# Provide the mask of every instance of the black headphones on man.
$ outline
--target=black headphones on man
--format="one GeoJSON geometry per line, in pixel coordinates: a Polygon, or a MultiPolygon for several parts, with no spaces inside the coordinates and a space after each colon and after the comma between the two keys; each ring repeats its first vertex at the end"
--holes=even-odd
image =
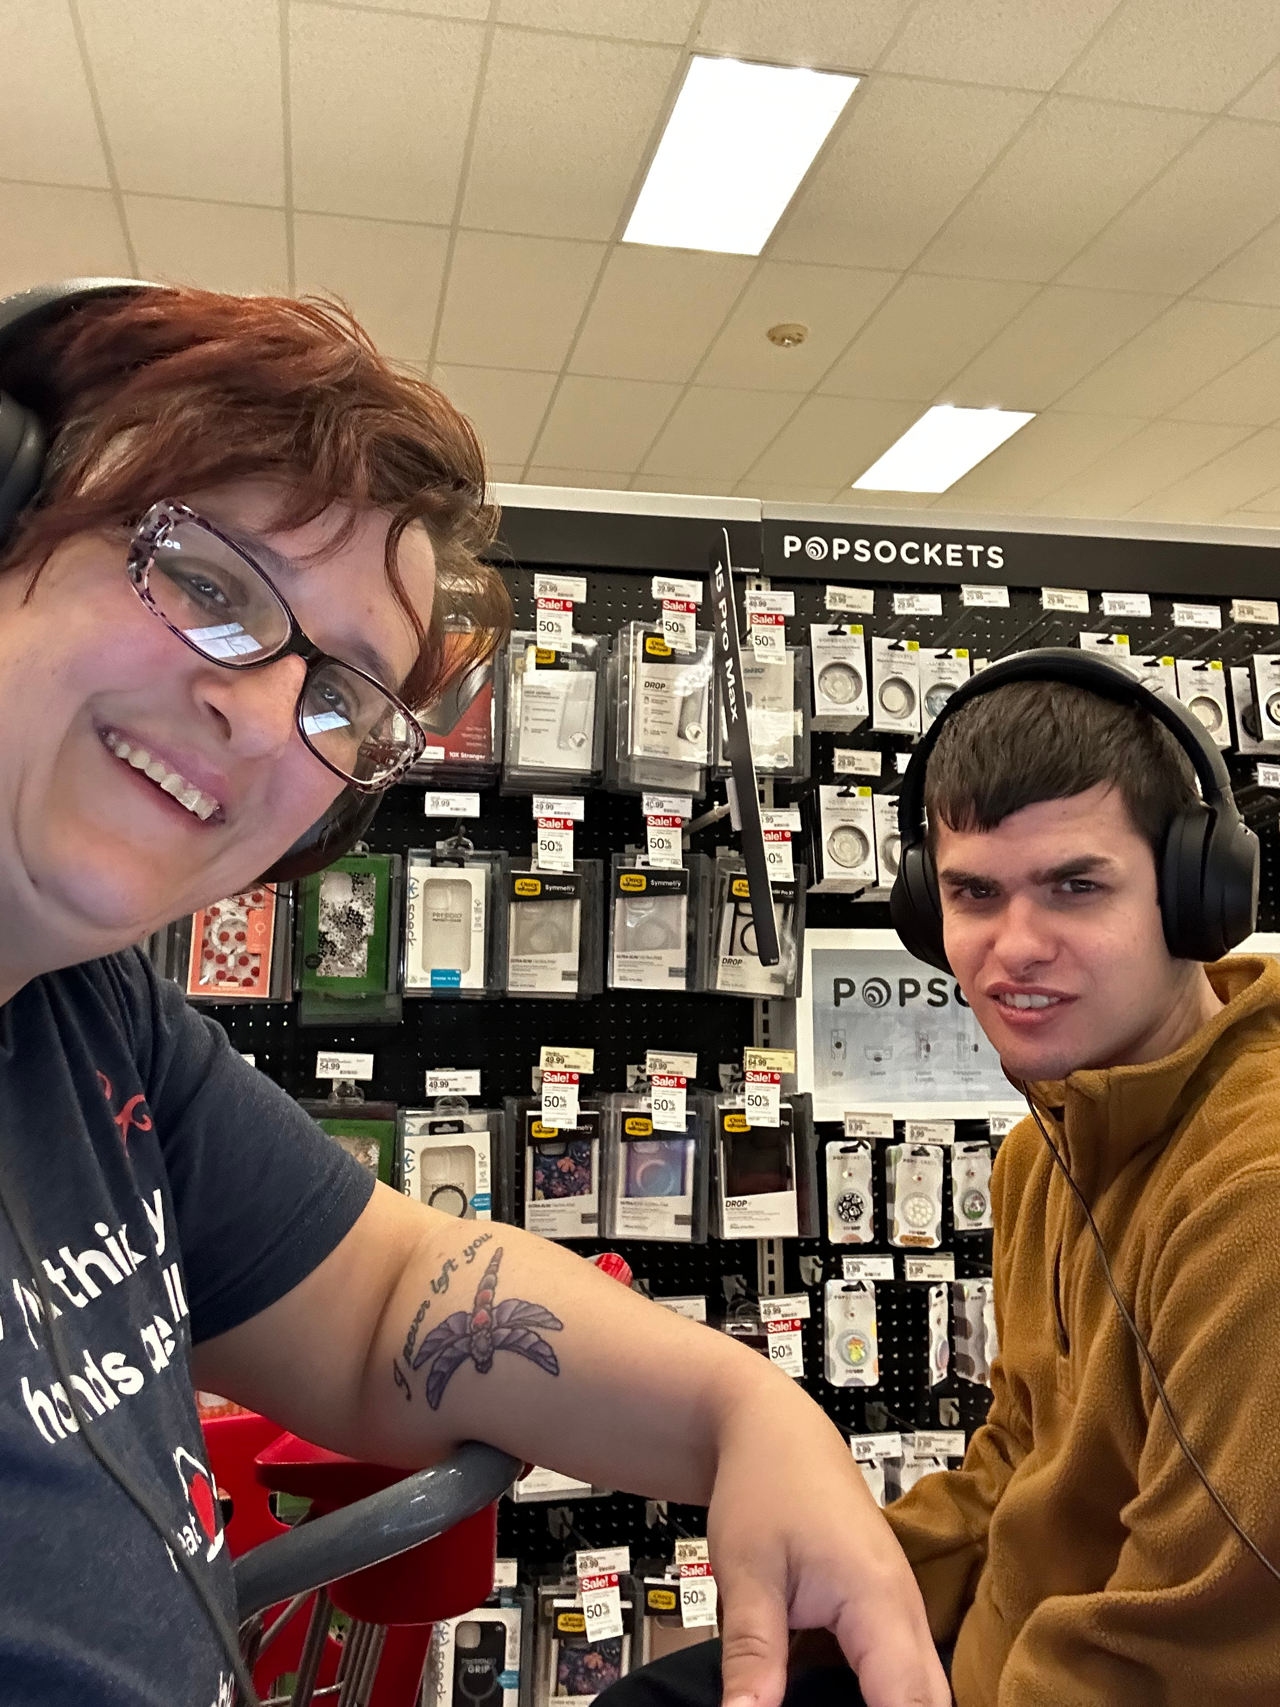
{"type": "Polygon", "coordinates": [[[1041,680],[1066,683],[1146,711],[1169,731],[1193,764],[1203,798],[1175,817],[1156,862],[1165,940],[1172,956],[1214,962],[1255,930],[1259,885],[1259,842],[1238,814],[1223,756],[1192,711],[1160,690],[1148,686],[1110,659],[1065,648],[1042,648],[999,660],[954,690],[914,752],[900,788],[898,815],[901,846],[899,868],[890,897],[891,920],[905,947],[920,960],[948,972],[936,869],[927,841],[924,790],[928,760],[944,721],[972,699],[1013,682],[1041,680]]]}
{"type": "MultiPolygon", "coordinates": [[[[61,423],[43,418],[39,399],[29,393],[11,392],[0,385],[0,550],[12,536],[23,510],[37,497],[46,466],[49,448],[61,423]]],[[[0,375],[7,355],[38,330],[96,300],[163,288],[140,280],[89,277],[31,289],[0,301],[0,375]]],[[[383,796],[345,788],[322,817],[261,876],[260,881],[286,881],[323,869],[352,847],[370,826],[383,796]]]]}

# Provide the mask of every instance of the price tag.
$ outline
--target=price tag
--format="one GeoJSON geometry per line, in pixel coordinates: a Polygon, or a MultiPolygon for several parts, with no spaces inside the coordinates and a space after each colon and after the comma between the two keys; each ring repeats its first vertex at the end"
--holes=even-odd
{"type": "Polygon", "coordinates": [[[745,1116],[749,1126],[780,1128],[780,1096],[781,1074],[776,1072],[746,1071],[745,1076],[745,1116]]]}
{"type": "Polygon", "coordinates": [[[878,776],[882,774],[882,753],[878,750],[836,748],[833,752],[833,768],[836,775],[878,776]]]}
{"type": "Polygon", "coordinates": [[[796,1070],[796,1059],[794,1050],[755,1048],[744,1049],[743,1058],[744,1072],[753,1071],[776,1072],[782,1074],[793,1074],[796,1070]]]}
{"type": "Polygon", "coordinates": [[[1006,586],[992,585],[961,584],[961,605],[968,608],[1009,608],[1009,590],[1006,586]]]}
{"type": "Polygon", "coordinates": [[[910,764],[913,754],[909,751],[899,751],[895,753],[896,769],[899,774],[905,774],[910,764]]]}
{"type": "Polygon", "coordinates": [[[537,868],[550,871],[572,872],[574,862],[574,833],[572,820],[563,818],[540,817],[537,821],[537,833],[534,851],[534,863],[537,868]]]}
{"type": "Polygon", "coordinates": [[[241,1056],[251,1067],[256,1065],[256,1056],[254,1052],[241,1051],[241,1056]]]}
{"type": "Polygon", "coordinates": [[[651,583],[651,597],[660,602],[674,601],[688,602],[696,606],[702,602],[704,594],[704,583],[700,580],[655,576],[651,583]]]}
{"type": "Polygon", "coordinates": [[[1258,762],[1256,766],[1256,782],[1260,788],[1280,788],[1280,764],[1262,762],[1258,762]]]}
{"type": "Polygon", "coordinates": [[[534,818],[565,818],[578,822],[583,821],[585,816],[585,802],[582,796],[551,797],[534,794],[532,801],[532,810],[534,818]]]}
{"type": "Polygon", "coordinates": [[[431,818],[478,818],[480,814],[480,793],[447,793],[427,791],[424,795],[424,816],[431,818]]]}
{"type": "Polygon", "coordinates": [[[1222,615],[1220,607],[1213,605],[1195,605],[1176,602],[1173,605],[1173,620],[1175,627],[1182,627],[1204,629],[1219,629],[1222,625],[1222,615]]]}
{"type": "Polygon", "coordinates": [[[547,650],[557,651],[571,646],[573,634],[573,606],[570,601],[561,599],[538,599],[535,624],[537,644],[547,650]]]}
{"type": "Polygon", "coordinates": [[[842,1261],[842,1278],[846,1280],[867,1280],[871,1281],[890,1280],[894,1278],[892,1256],[843,1256],[842,1261]]]}
{"type": "Polygon", "coordinates": [[[832,612],[874,615],[874,590],[829,584],[825,586],[824,600],[825,608],[832,612]]]}
{"type": "Polygon", "coordinates": [[[675,1546],[675,1561],[680,1577],[680,1600],[682,1623],[685,1627],[708,1626],[716,1623],[717,1590],[709,1561],[708,1547],[705,1539],[677,1539],[675,1546]]]}
{"type": "Polygon", "coordinates": [[[1114,593],[1102,592],[1101,597],[1103,615],[1110,617],[1138,617],[1149,618],[1151,614],[1150,594],[1138,592],[1114,593]]]}
{"type": "Polygon", "coordinates": [[[768,876],[771,884],[784,884],[794,881],[794,865],[790,832],[785,830],[764,830],[763,835],[768,876]]]}
{"type": "Polygon", "coordinates": [[[895,616],[905,615],[940,616],[942,612],[942,595],[938,593],[906,592],[894,592],[893,597],[893,612],[895,616]]]}
{"type": "Polygon", "coordinates": [[[654,867],[679,868],[682,864],[683,855],[681,833],[681,819],[672,815],[650,815],[646,817],[647,853],[649,864],[654,867]]]}
{"type": "Polygon", "coordinates": [[[685,1134],[687,1126],[687,1080],[683,1075],[659,1073],[650,1076],[651,1103],[651,1119],[654,1130],[685,1134]]]}
{"type": "Polygon", "coordinates": [[[795,1379],[803,1379],[804,1371],[801,1323],[798,1318],[782,1318],[768,1322],[766,1328],[767,1353],[772,1364],[783,1373],[795,1379]]]}
{"type": "Polygon", "coordinates": [[[684,821],[689,819],[692,815],[693,802],[691,796],[650,793],[646,792],[642,796],[642,810],[646,816],[672,816],[684,821]]]}
{"type": "Polygon", "coordinates": [[[514,1558],[496,1558],[494,1562],[494,1573],[493,1582],[495,1588],[516,1588],[518,1581],[518,1560],[514,1558]]]}
{"type": "Polygon", "coordinates": [[[560,1047],[543,1045],[540,1050],[539,1066],[541,1070],[565,1069],[588,1075],[594,1073],[594,1049],[582,1047],[560,1047]]]}
{"type": "Polygon", "coordinates": [[[623,1635],[623,1629],[618,1576],[616,1572],[580,1576],[579,1583],[587,1642],[594,1643],[623,1635]]]}
{"type": "Polygon", "coordinates": [[[910,1440],[917,1457],[929,1456],[942,1458],[963,1457],[967,1448],[964,1430],[940,1430],[936,1431],[916,1431],[910,1440]]]}
{"type": "Polygon", "coordinates": [[[424,1094],[429,1097],[448,1096],[479,1096],[481,1092],[481,1074],[479,1069],[469,1070],[447,1069],[430,1069],[425,1072],[424,1094]]]}
{"type": "Polygon", "coordinates": [[[566,1127],[575,1129],[579,1120],[579,1072],[560,1069],[544,1069],[542,1073],[541,1096],[541,1121],[546,1126],[554,1128],[566,1127]]]}
{"type": "Polygon", "coordinates": [[[1006,1137],[1025,1116],[1021,1114],[993,1111],[987,1117],[989,1132],[992,1137],[1006,1137]]]}
{"type": "Polygon", "coordinates": [[[688,1079],[697,1077],[697,1055],[693,1053],[680,1053],[653,1051],[647,1051],[645,1059],[645,1072],[650,1076],[657,1074],[674,1074],[688,1079]]]}
{"type": "Polygon", "coordinates": [[[765,614],[783,616],[793,616],[795,612],[795,597],[793,592],[762,589],[747,589],[744,595],[744,602],[749,621],[755,614],[765,614]]]}
{"type": "Polygon", "coordinates": [[[315,1077],[319,1079],[339,1079],[349,1081],[368,1081],[373,1079],[373,1053],[322,1053],[317,1054],[315,1077]]]}
{"type": "Polygon", "coordinates": [[[707,1319],[706,1298],[702,1296],[684,1296],[656,1297],[652,1300],[686,1319],[700,1323],[705,1323],[707,1319]]]}
{"type": "Polygon", "coordinates": [[[928,1144],[948,1146],[954,1142],[955,1132],[955,1120],[926,1120],[910,1119],[905,1122],[905,1143],[910,1144],[928,1144]]]}
{"type": "Polygon", "coordinates": [[[576,603],[586,602],[587,594],[587,582],[585,577],[534,573],[534,600],[555,599],[576,603]]]}
{"type": "Polygon", "coordinates": [[[663,639],[675,652],[693,652],[696,647],[696,607],[692,602],[683,600],[664,600],[662,604],[660,624],[663,639]]]}
{"type": "Polygon", "coordinates": [[[1280,602],[1265,600],[1231,600],[1230,615],[1232,623],[1272,625],[1280,625],[1280,602]]]}
{"type": "Polygon", "coordinates": [[[894,1133],[894,1121],[891,1113],[846,1112],[843,1119],[845,1139],[892,1140],[894,1133]]]}
{"type": "Polygon", "coordinates": [[[767,1324],[776,1320],[791,1318],[806,1320],[811,1318],[811,1302],[807,1293],[762,1298],[759,1304],[759,1313],[761,1321],[767,1324]]]}
{"type": "Polygon", "coordinates": [[[756,613],[749,616],[749,639],[756,658],[784,660],[786,655],[785,623],[783,616],[766,613],[756,613]]]}
{"type": "Polygon", "coordinates": [[[955,1259],[953,1254],[945,1253],[934,1256],[906,1256],[905,1261],[905,1278],[909,1281],[950,1281],[955,1279],[955,1259]]]}
{"type": "Polygon", "coordinates": [[[1088,592],[1084,590],[1046,587],[1041,589],[1041,603],[1044,610],[1080,613],[1087,613],[1089,608],[1088,592]]]}

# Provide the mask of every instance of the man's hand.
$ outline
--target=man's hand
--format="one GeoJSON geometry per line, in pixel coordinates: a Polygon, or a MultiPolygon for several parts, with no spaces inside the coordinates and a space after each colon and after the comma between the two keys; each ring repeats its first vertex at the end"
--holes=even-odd
{"type": "Polygon", "coordinates": [[[915,1577],[839,1434],[821,1412],[796,1389],[790,1404],[771,1391],[763,1404],[738,1406],[725,1419],[708,1522],[713,1567],[721,1599],[724,1707],[777,1707],[786,1686],[787,1629],[830,1629],[858,1679],[867,1707],[950,1707],[951,1694],[933,1644],[915,1577]]]}

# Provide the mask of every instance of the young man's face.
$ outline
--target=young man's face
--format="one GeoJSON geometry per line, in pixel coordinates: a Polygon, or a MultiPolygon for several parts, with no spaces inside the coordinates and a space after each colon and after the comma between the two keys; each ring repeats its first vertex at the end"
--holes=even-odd
{"type": "Polygon", "coordinates": [[[1171,957],[1164,942],[1153,852],[1130,819],[1119,794],[1104,783],[1076,796],[1032,805],[1012,814],[992,830],[959,832],[939,825],[936,855],[947,955],[967,999],[1011,1078],[1022,1080],[1062,1079],[1075,1069],[1153,1060],[1177,1046],[1188,1031],[1189,1009],[1206,983],[1198,965],[1171,957]]]}

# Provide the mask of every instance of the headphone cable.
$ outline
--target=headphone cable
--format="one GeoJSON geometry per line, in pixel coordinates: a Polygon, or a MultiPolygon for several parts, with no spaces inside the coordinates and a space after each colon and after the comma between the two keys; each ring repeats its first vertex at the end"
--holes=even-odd
{"type": "Polygon", "coordinates": [[[36,1254],[35,1241],[16,1193],[11,1189],[0,1162],[0,1206],[11,1226],[23,1258],[30,1269],[43,1312],[49,1355],[63,1387],[81,1437],[90,1454],[156,1531],[181,1573],[187,1578],[232,1668],[233,1675],[244,1707],[259,1707],[259,1700],[249,1671],[241,1655],[238,1637],[211,1591],[181,1546],[172,1546],[168,1524],[134,1476],[97,1437],[88,1414],[76,1390],[52,1299],[36,1254]]]}
{"type": "Polygon", "coordinates": [[[1176,1415],[1149,1349],[1116,1284],[1103,1240],[1088,1204],[1047,1130],[1025,1084],[1018,1084],[1033,1118],[1056,1165],[1082,1210],[1093,1239],[1113,1301],[1133,1340],[1154,1386],[1169,1425],[1184,1456],[1227,1523],[1247,1549],[1272,1577],[1280,1582],[1280,1570],[1263,1552],[1243,1527],[1216,1488],[1194,1452],[1176,1415]]]}

